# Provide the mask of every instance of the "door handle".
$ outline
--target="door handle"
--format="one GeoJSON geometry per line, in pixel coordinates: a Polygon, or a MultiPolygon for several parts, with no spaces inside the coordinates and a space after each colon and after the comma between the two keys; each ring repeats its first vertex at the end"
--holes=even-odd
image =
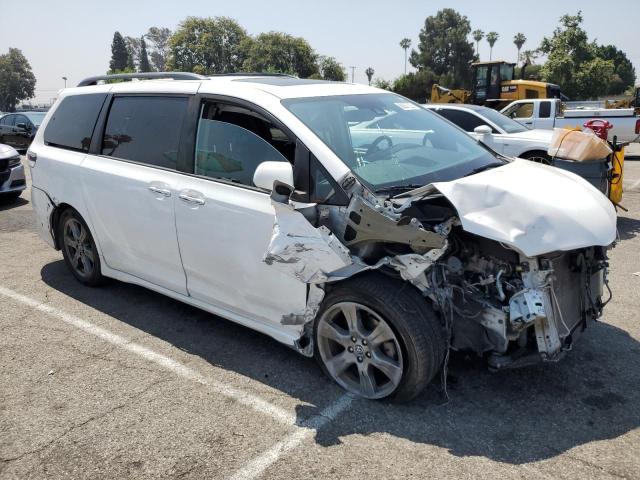
{"type": "Polygon", "coordinates": [[[186,191],[188,192],[183,192],[179,194],[179,198],[186,203],[194,205],[204,205],[205,201],[203,197],[197,192],[191,191],[186,191]]]}
{"type": "Polygon", "coordinates": [[[166,197],[170,197],[172,192],[168,189],[159,187],[157,186],[151,185],[147,187],[150,191],[161,195],[166,197]]]}

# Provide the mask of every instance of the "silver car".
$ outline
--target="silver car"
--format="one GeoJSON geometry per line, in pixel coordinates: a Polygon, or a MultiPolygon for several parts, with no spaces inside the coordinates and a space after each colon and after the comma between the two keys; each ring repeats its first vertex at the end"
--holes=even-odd
{"type": "Polygon", "coordinates": [[[16,199],[26,187],[26,182],[24,170],[19,153],[11,146],[0,144],[0,199],[16,199]]]}

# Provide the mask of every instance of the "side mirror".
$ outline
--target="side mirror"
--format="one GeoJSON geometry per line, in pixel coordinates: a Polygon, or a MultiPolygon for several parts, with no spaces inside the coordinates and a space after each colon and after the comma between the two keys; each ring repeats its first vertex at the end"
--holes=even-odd
{"type": "Polygon", "coordinates": [[[481,125],[479,126],[474,128],[474,132],[478,134],[485,135],[491,134],[492,132],[492,128],[486,125],[481,125]]]}
{"type": "Polygon", "coordinates": [[[18,129],[27,130],[27,125],[24,123],[18,123],[16,126],[18,129]]]}
{"type": "Polygon", "coordinates": [[[271,191],[273,190],[275,181],[287,185],[293,190],[293,169],[291,164],[287,162],[271,161],[267,161],[258,165],[254,173],[253,182],[256,187],[271,191]]]}

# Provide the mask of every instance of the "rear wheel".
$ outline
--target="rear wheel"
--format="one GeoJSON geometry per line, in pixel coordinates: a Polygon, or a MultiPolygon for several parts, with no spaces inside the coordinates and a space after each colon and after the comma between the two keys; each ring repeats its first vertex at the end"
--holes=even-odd
{"type": "Polygon", "coordinates": [[[101,273],[100,259],[92,236],[86,224],[80,215],[74,210],[70,208],[63,212],[60,216],[58,227],[58,237],[65,262],[77,280],[86,285],[91,286],[97,286],[105,280],[101,273]]]}
{"type": "Polygon", "coordinates": [[[551,165],[551,158],[546,152],[542,151],[534,151],[532,152],[528,152],[520,156],[520,158],[547,165],[551,165]]]}
{"type": "Polygon", "coordinates": [[[410,284],[375,273],[366,274],[344,282],[336,287],[326,296],[316,321],[314,331],[316,357],[326,374],[346,390],[369,399],[392,399],[396,401],[408,401],[418,395],[434,377],[442,365],[446,347],[442,328],[438,318],[425,299],[410,284]]]}

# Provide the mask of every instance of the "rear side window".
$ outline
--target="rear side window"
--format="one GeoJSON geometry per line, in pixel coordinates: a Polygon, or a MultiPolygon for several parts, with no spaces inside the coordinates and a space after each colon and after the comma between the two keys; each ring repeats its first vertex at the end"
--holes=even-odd
{"type": "Polygon", "coordinates": [[[539,107],[539,117],[542,118],[550,118],[551,114],[551,102],[540,102],[539,107]]]}
{"type": "Polygon", "coordinates": [[[126,97],[115,97],[112,103],[106,125],[101,150],[101,154],[123,159],[171,169],[176,169],[181,128],[186,114],[188,99],[183,97],[124,96],[126,97]]]}
{"type": "Polygon", "coordinates": [[[106,94],[85,94],[65,97],[56,109],[48,123],[44,132],[44,142],[48,145],[84,152],[88,152],[93,132],[98,115],[106,97],[106,94]]]}

